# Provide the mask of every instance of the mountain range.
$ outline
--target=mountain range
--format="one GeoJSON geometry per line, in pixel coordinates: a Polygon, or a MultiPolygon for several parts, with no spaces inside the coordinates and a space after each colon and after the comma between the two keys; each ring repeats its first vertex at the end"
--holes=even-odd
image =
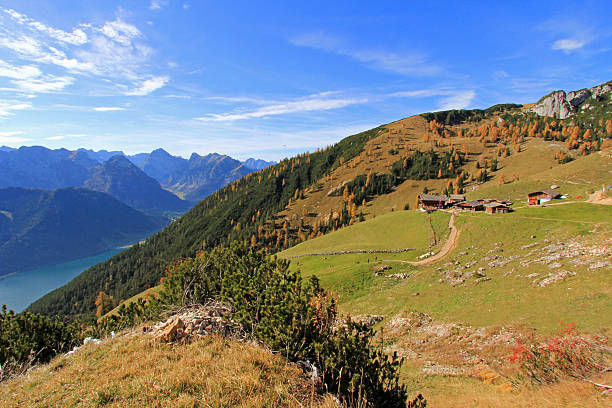
{"type": "Polygon", "coordinates": [[[184,212],[195,203],[218,189],[268,163],[260,160],[249,159],[247,163],[255,167],[251,168],[228,156],[216,154],[203,156],[193,153],[189,160],[169,154],[162,149],[158,149],[150,153],[143,153],[129,156],[119,151],[97,151],[81,149],[74,151],[63,149],[52,150],[40,146],[24,147],[17,149],[5,147],[0,148],[0,187],[18,187],[50,190],[69,187],[85,187],[96,191],[107,192],[121,201],[139,210],[156,215],[164,215],[172,217],[184,212]]]}

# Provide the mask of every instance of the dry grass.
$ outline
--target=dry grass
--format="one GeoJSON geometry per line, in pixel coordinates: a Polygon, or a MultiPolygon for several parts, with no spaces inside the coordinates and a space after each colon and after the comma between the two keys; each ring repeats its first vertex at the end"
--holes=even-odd
{"type": "Polygon", "coordinates": [[[206,338],[188,345],[166,345],[144,337],[124,336],[95,345],[89,344],[71,356],[60,356],[49,364],[32,371],[28,374],[0,385],[0,407],[65,407],[69,406],[88,407],[319,407],[334,407],[331,397],[323,398],[315,393],[312,384],[304,378],[300,369],[288,363],[281,357],[256,346],[220,338],[206,338]]]}

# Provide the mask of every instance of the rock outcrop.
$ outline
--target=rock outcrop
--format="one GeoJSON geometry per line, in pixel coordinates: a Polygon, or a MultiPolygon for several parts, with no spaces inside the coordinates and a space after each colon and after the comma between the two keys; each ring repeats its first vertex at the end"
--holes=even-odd
{"type": "Polygon", "coordinates": [[[217,302],[212,302],[206,305],[193,305],[182,309],[165,321],[151,327],[144,327],[142,331],[147,332],[160,341],[166,343],[183,342],[187,342],[194,338],[212,335],[217,335],[239,339],[246,339],[246,334],[239,325],[229,319],[230,309],[217,302]]]}
{"type": "Polygon", "coordinates": [[[588,89],[584,89],[576,91],[572,91],[566,94],[564,91],[555,91],[538,101],[529,111],[542,116],[554,117],[560,119],[565,119],[575,114],[582,106],[585,102],[591,98],[597,98],[612,91],[612,85],[607,83],[588,89]]]}

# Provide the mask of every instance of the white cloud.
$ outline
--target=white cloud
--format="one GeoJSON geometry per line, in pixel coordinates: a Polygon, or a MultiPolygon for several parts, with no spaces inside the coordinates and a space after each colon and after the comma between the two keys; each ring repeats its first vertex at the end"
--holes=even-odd
{"type": "Polygon", "coordinates": [[[431,89],[421,89],[423,90],[403,91],[392,93],[386,96],[393,97],[427,97],[452,94],[454,91],[449,90],[431,89]]]}
{"type": "Polygon", "coordinates": [[[463,109],[469,106],[476,95],[475,91],[471,90],[464,90],[437,88],[431,89],[424,89],[408,91],[402,91],[389,94],[386,97],[417,98],[431,97],[438,96],[446,96],[440,100],[438,105],[441,110],[459,109],[463,109]]]}
{"type": "Polygon", "coordinates": [[[182,99],[191,99],[191,96],[187,95],[169,94],[165,95],[162,96],[165,98],[182,99]]]}
{"type": "Polygon", "coordinates": [[[126,109],[122,107],[94,107],[93,110],[96,111],[100,112],[115,111],[122,111],[126,109]]]}
{"type": "Polygon", "coordinates": [[[32,19],[23,14],[11,9],[6,9],[0,8],[4,12],[10,16],[16,21],[21,24],[26,25],[42,33],[43,33],[56,40],[73,45],[82,45],[88,42],[87,34],[80,28],[76,28],[71,32],[67,32],[60,29],[53,28],[32,19]]]}
{"type": "Polygon", "coordinates": [[[88,136],[85,134],[67,134],[64,136],[72,138],[80,138],[88,136]]]}
{"type": "Polygon", "coordinates": [[[439,66],[428,61],[427,57],[424,53],[406,52],[392,52],[380,50],[361,49],[347,45],[344,41],[320,32],[316,32],[295,37],[290,39],[291,43],[297,46],[312,48],[348,57],[358,61],[373,69],[387,71],[402,75],[415,76],[428,76],[441,73],[444,70],[439,66]]]}
{"type": "Polygon", "coordinates": [[[554,42],[552,46],[552,50],[560,50],[566,53],[570,53],[585,46],[589,42],[585,40],[579,40],[575,38],[564,38],[566,39],[561,39],[554,42]]]}
{"type": "Polygon", "coordinates": [[[440,106],[441,110],[462,109],[467,108],[472,102],[476,95],[475,91],[471,90],[463,91],[451,96],[442,99],[440,106]]]}
{"type": "Polygon", "coordinates": [[[0,132],[0,136],[6,137],[10,137],[23,134],[23,132],[19,131],[3,131],[5,132],[0,132]]]}
{"type": "Polygon", "coordinates": [[[147,95],[153,92],[158,89],[162,88],[169,80],[169,78],[165,76],[157,76],[146,80],[142,82],[142,84],[137,88],[132,90],[125,93],[125,95],[138,96],[142,96],[147,95]]]}
{"type": "Polygon", "coordinates": [[[31,140],[32,139],[21,137],[4,136],[0,135],[0,143],[7,144],[14,144],[23,143],[31,140]]]}
{"type": "Polygon", "coordinates": [[[168,2],[163,0],[152,0],[150,5],[149,8],[149,9],[153,10],[157,10],[161,9],[166,6],[167,6],[168,2]]]}
{"type": "Polygon", "coordinates": [[[509,75],[506,71],[502,70],[496,70],[493,75],[496,80],[501,81],[499,80],[503,80],[508,77],[509,77],[509,75]]]}
{"type": "Polygon", "coordinates": [[[125,22],[119,18],[111,22],[105,23],[103,27],[99,31],[109,38],[115,41],[124,46],[130,46],[133,40],[137,38],[143,37],[142,33],[135,26],[125,22]]]}
{"type": "Polygon", "coordinates": [[[32,78],[21,80],[13,80],[12,82],[19,87],[23,91],[39,93],[47,93],[60,91],[70,85],[74,82],[74,78],[65,76],[57,76],[47,75],[41,78],[32,78]]]}
{"type": "Polygon", "coordinates": [[[41,71],[35,66],[31,65],[16,66],[12,65],[0,60],[0,76],[15,79],[25,79],[37,77],[41,75],[41,71]]]}
{"type": "MultiPolygon", "coordinates": [[[[21,90],[27,89],[31,92],[47,92],[61,89],[82,77],[100,77],[95,87],[99,88],[105,83],[105,92],[133,95],[146,95],[163,86],[170,80],[167,76],[160,75],[154,76],[149,71],[148,62],[154,52],[146,43],[145,37],[136,26],[125,21],[121,16],[101,24],[79,24],[70,31],[65,31],[34,20],[23,14],[0,6],[0,11],[9,17],[0,22],[0,48],[10,49],[23,61],[13,66],[0,63],[0,75],[22,81],[38,77],[39,81],[28,81],[19,84],[21,90]],[[49,85],[50,71],[46,71],[46,65],[55,66],[71,74],[70,81],[55,80],[49,85]],[[40,79],[46,72],[48,77],[44,80],[40,79]]],[[[62,78],[61,74],[53,71],[53,77],[62,78]]]]}
{"type": "MultiPolygon", "coordinates": [[[[0,101],[0,116],[8,116],[13,115],[13,111],[29,109],[32,108],[32,104],[27,102],[26,103],[18,101],[0,101]]],[[[10,132],[8,133],[12,133],[7,136],[13,136],[18,133],[10,132]]],[[[5,132],[5,136],[7,135],[5,132]]]]}
{"type": "Polygon", "coordinates": [[[605,36],[608,30],[599,28],[594,26],[593,22],[581,20],[575,16],[557,15],[542,23],[536,26],[536,30],[544,31],[558,39],[551,44],[551,49],[564,52],[568,54],[581,49],[598,37],[605,36]]]}
{"type": "Polygon", "coordinates": [[[59,136],[53,136],[44,138],[44,140],[51,141],[55,141],[64,139],[66,137],[62,136],[58,135],[59,136]]]}
{"type": "Polygon", "coordinates": [[[307,99],[276,104],[261,107],[252,111],[218,114],[211,114],[201,117],[195,118],[195,120],[212,122],[229,121],[245,119],[258,118],[274,115],[313,111],[336,109],[351,105],[365,103],[368,99],[328,99],[317,97],[312,97],[307,99]]]}
{"type": "Polygon", "coordinates": [[[30,36],[24,35],[17,35],[12,38],[4,37],[0,37],[0,46],[10,49],[22,56],[31,57],[39,57],[42,53],[42,45],[39,41],[34,38],[30,36]]]}

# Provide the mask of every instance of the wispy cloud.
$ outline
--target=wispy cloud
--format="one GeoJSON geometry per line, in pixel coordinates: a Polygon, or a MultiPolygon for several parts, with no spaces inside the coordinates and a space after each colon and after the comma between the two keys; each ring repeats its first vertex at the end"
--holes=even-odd
{"type": "Polygon", "coordinates": [[[410,51],[396,52],[384,50],[368,49],[351,46],[345,41],[337,37],[332,36],[322,32],[315,32],[297,36],[289,39],[291,43],[297,46],[306,47],[348,57],[362,63],[368,67],[373,69],[391,72],[402,75],[413,76],[429,76],[439,74],[443,72],[443,68],[436,64],[429,61],[428,56],[424,53],[410,51]]]}
{"type": "Polygon", "coordinates": [[[149,9],[154,10],[159,10],[168,5],[168,1],[160,0],[152,0],[150,4],[149,9]]]}
{"type": "Polygon", "coordinates": [[[451,94],[456,91],[447,90],[439,89],[420,89],[422,90],[401,91],[392,93],[387,95],[389,97],[429,97],[434,96],[447,95],[451,94]]]}
{"type": "Polygon", "coordinates": [[[28,90],[32,92],[49,92],[63,89],[82,78],[95,76],[102,80],[98,84],[105,83],[109,85],[111,92],[127,95],[146,95],[164,86],[169,80],[168,76],[152,74],[149,70],[148,62],[154,52],[146,43],[146,38],[136,26],[125,21],[120,8],[116,19],[98,24],[79,24],[70,31],[65,31],[50,26],[11,9],[0,7],[0,13],[8,17],[0,20],[0,47],[10,50],[20,60],[19,64],[12,65],[0,60],[0,76],[11,78],[20,90],[28,90]],[[48,70],[47,65],[66,71],[58,74],[57,69],[48,70]]]}
{"type": "Polygon", "coordinates": [[[5,132],[0,132],[0,143],[13,144],[25,142],[31,140],[28,138],[24,138],[26,137],[18,136],[23,134],[23,132],[17,131],[7,131],[5,132]]]}
{"type": "Polygon", "coordinates": [[[276,115],[313,111],[336,109],[356,104],[361,104],[367,102],[367,99],[338,98],[332,99],[319,96],[315,96],[309,98],[264,106],[248,111],[233,112],[220,114],[211,114],[201,117],[195,118],[196,120],[210,122],[232,121],[246,119],[259,118],[276,115]]]}
{"type": "Polygon", "coordinates": [[[13,111],[23,110],[32,108],[32,104],[28,102],[14,101],[8,100],[10,101],[0,101],[0,116],[9,116],[14,114],[13,111]]]}
{"type": "Polygon", "coordinates": [[[65,76],[60,77],[51,75],[46,75],[40,78],[33,78],[11,81],[20,89],[24,91],[38,93],[45,93],[61,91],[62,90],[74,82],[74,78],[65,76]]]}
{"type": "Polygon", "coordinates": [[[109,107],[102,106],[100,107],[94,107],[93,110],[96,111],[100,112],[117,111],[122,111],[126,109],[123,107],[115,107],[117,106],[109,107]]]}
{"type": "Polygon", "coordinates": [[[32,65],[28,65],[18,66],[12,65],[0,60],[0,76],[15,79],[25,79],[37,77],[41,75],[41,71],[37,67],[32,65]]]}
{"type": "Polygon", "coordinates": [[[44,140],[51,141],[63,140],[65,137],[66,136],[57,135],[59,136],[55,136],[45,137],[44,140]]]}
{"type": "Polygon", "coordinates": [[[62,42],[74,45],[81,45],[86,43],[88,39],[87,34],[82,29],[77,27],[71,32],[67,32],[60,29],[53,28],[32,19],[23,14],[11,9],[0,9],[5,13],[21,24],[26,25],[33,29],[45,34],[54,39],[62,42]]]}
{"type": "Polygon", "coordinates": [[[469,107],[476,95],[476,91],[472,90],[442,89],[433,88],[431,89],[425,89],[395,92],[387,95],[387,97],[400,98],[420,98],[440,96],[444,96],[444,98],[440,99],[438,103],[439,108],[443,110],[456,109],[463,109],[469,107]]]}
{"type": "Polygon", "coordinates": [[[463,91],[456,94],[443,99],[440,103],[440,107],[442,110],[459,109],[463,109],[469,107],[476,95],[475,91],[471,90],[463,91]]]}
{"type": "Polygon", "coordinates": [[[561,51],[567,54],[574,52],[583,48],[598,37],[594,32],[592,24],[583,22],[574,16],[570,17],[564,16],[556,16],[540,24],[536,28],[540,31],[544,31],[557,38],[551,45],[551,49],[561,51]]]}
{"type": "Polygon", "coordinates": [[[586,40],[581,40],[574,38],[564,38],[566,39],[561,39],[554,42],[552,46],[552,50],[560,50],[566,53],[570,53],[585,46],[589,42],[586,40]]]}
{"type": "Polygon", "coordinates": [[[125,95],[140,96],[148,95],[158,89],[162,88],[170,79],[166,76],[155,76],[142,82],[142,84],[137,88],[127,92],[125,92],[125,95]]]}

